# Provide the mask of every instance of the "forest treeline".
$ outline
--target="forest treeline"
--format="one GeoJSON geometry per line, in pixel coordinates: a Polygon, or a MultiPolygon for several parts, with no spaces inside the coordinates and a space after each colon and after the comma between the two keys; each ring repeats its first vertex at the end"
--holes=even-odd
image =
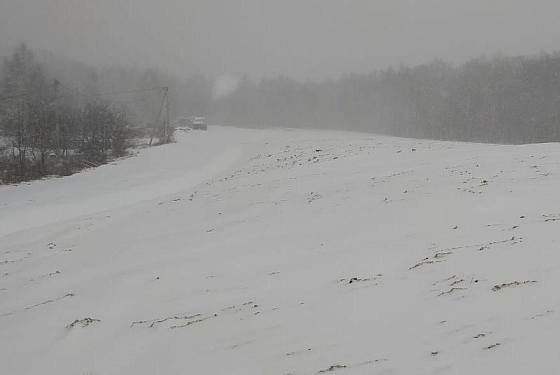
{"type": "Polygon", "coordinates": [[[240,80],[234,91],[216,97],[213,80],[195,74],[185,79],[154,69],[120,66],[97,68],[85,63],[63,58],[47,51],[32,51],[21,43],[3,62],[0,72],[0,183],[24,181],[52,174],[61,175],[70,174],[84,167],[98,165],[125,154],[135,140],[159,129],[163,100],[169,100],[170,118],[204,116],[212,124],[261,128],[270,127],[314,128],[371,132],[406,137],[513,144],[560,141],[560,53],[541,53],[535,56],[477,58],[457,66],[439,59],[424,65],[377,70],[369,74],[348,74],[339,79],[320,82],[304,82],[285,77],[256,81],[247,77],[240,80]]]}
{"type": "Polygon", "coordinates": [[[365,75],[351,74],[338,80],[320,83],[295,81],[284,77],[255,83],[245,78],[233,94],[213,104],[212,121],[232,125],[307,127],[364,131],[407,137],[512,144],[560,141],[560,53],[542,53],[538,56],[514,57],[477,58],[456,67],[442,60],[436,60],[428,64],[415,67],[390,68],[365,75]]]}
{"type": "Polygon", "coordinates": [[[162,137],[160,124],[162,117],[162,99],[167,98],[167,92],[162,86],[163,80],[157,72],[148,71],[138,75],[138,80],[134,82],[125,68],[104,74],[87,65],[57,58],[51,54],[36,54],[24,44],[18,45],[10,57],[4,59],[0,76],[0,184],[26,181],[50,175],[68,175],[85,168],[103,164],[112,159],[125,155],[136,139],[148,136],[157,137],[159,142],[171,140],[169,134],[162,137]],[[110,91],[113,87],[123,90],[118,93],[110,91]]]}

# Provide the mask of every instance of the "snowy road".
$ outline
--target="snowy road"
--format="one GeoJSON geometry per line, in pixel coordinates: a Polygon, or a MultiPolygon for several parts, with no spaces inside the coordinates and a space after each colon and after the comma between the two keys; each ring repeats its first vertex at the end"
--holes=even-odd
{"type": "Polygon", "coordinates": [[[206,147],[198,147],[197,142],[204,141],[206,133],[193,133],[188,136],[183,132],[177,132],[180,143],[167,146],[164,150],[151,149],[143,151],[141,157],[129,158],[63,179],[50,180],[16,186],[3,187],[0,203],[0,222],[5,223],[0,229],[0,237],[17,231],[92,214],[191,189],[197,185],[204,182],[232,165],[240,155],[239,147],[222,138],[206,142],[206,147]]]}
{"type": "Polygon", "coordinates": [[[0,374],[301,374],[554,374],[560,366],[557,350],[560,343],[560,256],[558,243],[560,230],[560,150],[557,145],[505,146],[419,141],[350,133],[277,130],[254,130],[211,127],[208,132],[181,133],[177,144],[140,151],[137,156],[66,178],[34,182],[28,185],[0,187],[0,374]]]}

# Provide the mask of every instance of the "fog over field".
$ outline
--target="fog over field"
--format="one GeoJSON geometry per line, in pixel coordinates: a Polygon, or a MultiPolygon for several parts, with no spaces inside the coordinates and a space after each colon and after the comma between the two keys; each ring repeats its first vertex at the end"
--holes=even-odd
{"type": "Polygon", "coordinates": [[[558,49],[560,26],[557,21],[560,3],[549,0],[526,1],[522,0],[413,0],[359,0],[349,1],[327,0],[241,0],[237,1],[207,0],[95,0],[2,0],[0,15],[0,45],[9,46],[23,41],[33,48],[45,48],[64,56],[92,63],[97,66],[105,64],[119,64],[155,67],[185,77],[195,74],[213,77],[225,74],[240,76],[247,74],[256,79],[286,75],[302,80],[321,80],[338,77],[347,73],[368,73],[374,69],[426,63],[437,57],[460,63],[479,55],[501,53],[513,55],[538,53],[542,49],[550,51],[558,49]]]}
{"type": "Polygon", "coordinates": [[[560,197],[560,1],[483,0],[0,0],[0,375],[220,374],[259,375],[557,374],[560,367],[560,197]]]}

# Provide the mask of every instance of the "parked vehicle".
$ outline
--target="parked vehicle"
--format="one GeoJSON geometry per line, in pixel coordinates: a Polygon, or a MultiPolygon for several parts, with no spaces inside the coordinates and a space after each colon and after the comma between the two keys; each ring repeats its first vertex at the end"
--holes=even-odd
{"type": "Polygon", "coordinates": [[[190,123],[189,127],[194,130],[207,130],[207,125],[205,119],[205,117],[191,117],[190,119],[189,117],[190,123]]]}

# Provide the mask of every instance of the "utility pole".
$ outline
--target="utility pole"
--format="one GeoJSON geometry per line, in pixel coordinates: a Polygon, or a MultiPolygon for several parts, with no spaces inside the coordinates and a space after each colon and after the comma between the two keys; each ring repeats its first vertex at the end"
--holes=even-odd
{"type": "Polygon", "coordinates": [[[55,120],[56,142],[56,155],[60,151],[61,143],[60,126],[59,119],[58,106],[59,108],[58,98],[58,94],[60,82],[56,79],[54,81],[54,90],[55,120]]]}
{"type": "MultiPolygon", "coordinates": [[[[162,130],[163,136],[158,139],[160,139],[160,143],[166,143],[165,138],[166,140],[166,131],[167,131],[165,123],[165,114],[163,114],[163,108],[166,103],[167,99],[168,89],[167,87],[164,87],[164,93],[163,97],[158,114],[155,121],[153,130],[149,143],[150,147],[152,145],[153,139],[156,134],[158,129],[159,129],[159,123],[161,118],[162,122],[162,130]],[[164,118],[162,120],[162,113],[164,118]]],[[[167,109],[168,107],[168,102],[167,104],[167,109]]],[[[168,114],[168,109],[167,112],[168,114]]]]}
{"type": "Polygon", "coordinates": [[[164,131],[165,143],[169,143],[170,141],[170,133],[169,135],[170,127],[170,120],[169,115],[170,117],[169,108],[169,91],[167,86],[163,89],[165,90],[166,104],[166,119],[164,122],[164,126],[165,130],[164,131]]]}

